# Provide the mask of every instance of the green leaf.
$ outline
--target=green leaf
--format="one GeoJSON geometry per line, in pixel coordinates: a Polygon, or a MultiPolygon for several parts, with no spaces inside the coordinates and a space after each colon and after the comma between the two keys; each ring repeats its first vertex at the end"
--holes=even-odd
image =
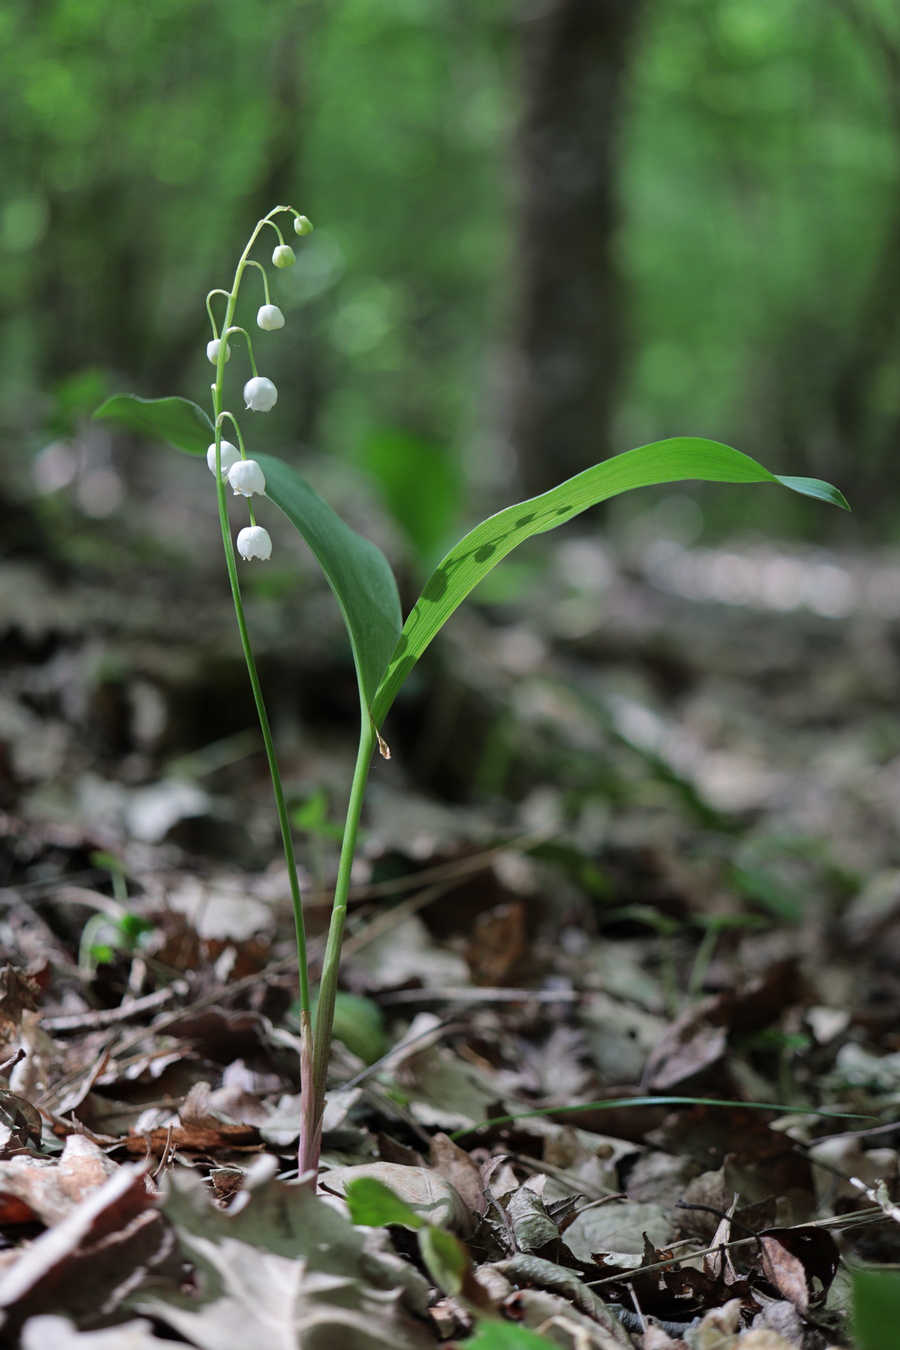
{"type": "Polygon", "coordinates": [[[471,1264],[469,1256],[465,1248],[452,1233],[427,1223],[419,1230],[419,1248],[424,1263],[434,1283],[446,1294],[455,1296],[460,1293],[471,1264]]]}
{"type": "Polygon", "coordinates": [[[481,579],[516,546],[532,536],[564,523],[591,506],[633,488],[687,479],[738,483],[777,482],[799,493],[849,509],[840,491],[817,479],[778,477],[744,454],[717,442],[696,438],[673,438],[628,451],[589,469],[540,496],[505,509],[477,526],[447,554],[429,579],[408,618],[377,692],[372,710],[375,725],[379,727],[410,671],[445,622],[481,579]]]}
{"type": "Polygon", "coordinates": [[[354,460],[376,480],[386,504],[407,535],[421,560],[429,567],[434,565],[453,536],[450,532],[461,511],[463,494],[463,482],[458,460],[439,445],[422,437],[394,428],[381,428],[369,433],[354,460]]]}
{"type": "Polygon", "coordinates": [[[409,1206],[386,1185],[372,1177],[359,1177],[349,1182],[345,1191],[345,1197],[353,1224],[377,1227],[394,1224],[413,1229],[422,1229],[423,1221],[409,1206]]]}
{"type": "Polygon", "coordinates": [[[481,1324],[475,1337],[464,1342],[464,1350],[547,1350],[558,1345],[557,1341],[551,1341],[521,1325],[499,1320],[485,1320],[481,1324]]]}
{"type": "Polygon", "coordinates": [[[669,1105],[699,1105],[718,1108],[753,1109],[776,1113],[809,1115],[832,1119],[875,1120],[873,1116],[856,1113],[835,1112],[828,1109],[810,1108],[762,1102],[742,1101],[669,1095],[610,1099],[572,1105],[538,1108],[490,1118],[456,1130],[448,1136],[453,1142],[484,1128],[540,1116],[552,1116],[575,1112],[608,1110],[617,1108],[654,1107],[669,1105]]]}
{"type": "Polygon", "coordinates": [[[109,397],[94,413],[94,418],[109,418],[137,432],[164,440],[178,449],[188,453],[205,456],[209,445],[215,438],[214,426],[206,412],[192,401],[175,396],[159,399],[144,399],[128,393],[109,397]]]}
{"type": "Polygon", "coordinates": [[[860,1350],[895,1350],[900,1324],[900,1274],[894,1271],[856,1270],[853,1274],[853,1325],[855,1337],[860,1350]]]}
{"type": "Polygon", "coordinates": [[[388,562],[376,545],[353,531],[292,467],[278,459],[262,454],[255,456],[266,476],[266,496],[280,508],[301,534],[322,569],[340,607],[349,635],[363,696],[370,707],[400,633],[402,618],[396,582],[388,562]]]}

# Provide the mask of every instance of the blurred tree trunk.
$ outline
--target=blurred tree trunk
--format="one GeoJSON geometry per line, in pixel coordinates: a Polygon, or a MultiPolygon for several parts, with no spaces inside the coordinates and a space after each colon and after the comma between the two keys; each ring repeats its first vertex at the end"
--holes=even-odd
{"type": "Polygon", "coordinates": [[[873,511],[885,505],[885,484],[894,489],[898,481],[897,449],[900,444],[900,413],[886,416],[877,412],[877,387],[893,382],[900,351],[900,38],[893,34],[871,5],[854,0],[835,0],[838,9],[868,52],[874,71],[881,71],[886,102],[896,138],[897,170],[894,180],[894,196],[887,214],[881,245],[873,264],[855,330],[837,367],[831,384],[831,408],[836,435],[836,459],[843,464],[853,463],[857,479],[853,489],[855,501],[873,511]]]}
{"type": "Polygon", "coordinates": [[[614,250],[617,223],[616,160],[626,81],[644,0],[550,0],[528,24],[526,43],[526,105],[521,136],[522,189],[520,206],[518,327],[512,395],[511,426],[521,479],[529,495],[543,491],[610,454],[610,417],[623,358],[623,296],[614,250]]]}

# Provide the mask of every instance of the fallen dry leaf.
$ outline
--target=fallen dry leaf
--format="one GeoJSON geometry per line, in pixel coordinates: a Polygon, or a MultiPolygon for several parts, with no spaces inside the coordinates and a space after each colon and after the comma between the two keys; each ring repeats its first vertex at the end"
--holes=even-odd
{"type": "Polygon", "coordinates": [[[79,1135],[70,1135],[59,1159],[46,1159],[25,1155],[0,1161],[0,1224],[21,1223],[37,1220],[49,1226],[61,1220],[119,1169],[96,1144],[79,1135]]]}
{"type": "Polygon", "coordinates": [[[123,1165],[53,1228],[46,1230],[0,1277],[0,1305],[3,1333],[7,1338],[32,1314],[62,1311],[77,1321],[91,1323],[100,1313],[113,1309],[144,1271],[162,1263],[171,1251],[171,1237],[153,1203],[143,1167],[123,1165]]]}
{"type": "Polygon", "coordinates": [[[43,1315],[30,1318],[23,1328],[20,1342],[21,1350],[157,1350],[172,1345],[171,1341],[163,1341],[154,1335],[151,1323],[143,1319],[120,1324],[101,1330],[81,1332],[66,1318],[54,1315],[43,1315]]]}
{"type": "Polygon", "coordinates": [[[373,1178],[388,1187],[426,1222],[446,1228],[464,1238],[473,1232],[475,1224],[474,1216],[454,1186],[432,1168],[406,1166],[383,1162],[374,1163],[331,1169],[321,1174],[320,1183],[323,1189],[342,1196],[351,1182],[359,1178],[373,1178]]]}

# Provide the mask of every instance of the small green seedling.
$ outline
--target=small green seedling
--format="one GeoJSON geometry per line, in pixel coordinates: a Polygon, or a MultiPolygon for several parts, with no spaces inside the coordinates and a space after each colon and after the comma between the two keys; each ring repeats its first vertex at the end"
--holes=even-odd
{"type": "Polygon", "coordinates": [[[352,530],[290,465],[268,455],[247,456],[241,421],[225,398],[226,365],[239,342],[245,347],[251,375],[242,385],[245,413],[266,413],[279,397],[272,379],[259,375],[249,331],[235,322],[241,284],[248,267],[260,273],[264,302],[256,314],[256,326],[265,332],[282,329],[286,318],[271,298],[266,267],[250,255],[261,233],[272,229],[279,240],[270,259],[277,270],[291,266],[295,257],[275,218],[292,216],[294,233],[301,238],[313,229],[308,220],[292,207],[278,206],[257,223],[238,261],[230,290],[213,289],[206,299],[212,334],[206,352],[216,371],[212,389],[212,417],[198,405],[179,396],[152,400],[121,394],[106,400],[95,414],[165,440],[183,452],[204,457],[214,476],[223,543],[239,632],[269,764],[293,900],[298,950],[301,1018],[301,1126],[299,1161],[301,1173],[317,1170],[338,975],[352,865],[368,773],[376,746],[387,759],[390,752],[380,732],[395,698],[424,651],[472,589],[518,544],[567,522],[591,506],[633,488],[690,479],[722,482],[779,484],[795,492],[846,508],[842,493],[818,479],[777,476],[741,452],[711,440],[681,436],[633,449],[588,469],[542,495],[500,511],[471,530],[437,565],[404,623],[396,582],[386,558],[375,545],[352,530]],[[289,815],[241,599],[237,559],[266,561],[273,550],[271,535],[255,518],[256,503],[264,501],[277,507],[300,532],[324,572],[346,623],[358,680],[361,719],[359,749],[348,804],[316,1016],[313,1024],[302,905],[289,815]],[[227,513],[226,486],[247,503],[249,521],[233,539],[227,513]]]}
{"type": "Polygon", "coordinates": [[[348,1184],[345,1195],[353,1224],[377,1227],[398,1225],[417,1232],[420,1256],[433,1281],[446,1295],[460,1296],[472,1271],[471,1259],[464,1245],[449,1231],[428,1222],[384,1183],[372,1177],[359,1177],[348,1184]]]}
{"type": "Polygon", "coordinates": [[[109,902],[109,910],[95,914],[86,922],[80,938],[78,961],[79,969],[91,978],[99,965],[110,964],[120,955],[133,955],[153,930],[152,923],[128,910],[129,898],[126,867],[115,855],[96,850],[89,857],[93,867],[109,871],[114,899],[109,902]]]}

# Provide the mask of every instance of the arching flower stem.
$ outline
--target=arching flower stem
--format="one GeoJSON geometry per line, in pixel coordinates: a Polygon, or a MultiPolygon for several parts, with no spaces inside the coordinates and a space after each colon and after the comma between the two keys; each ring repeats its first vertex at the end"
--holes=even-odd
{"type": "MultiPolygon", "coordinates": [[[[291,892],[296,934],[299,971],[299,998],[307,1059],[311,1056],[311,1011],[307,951],[302,901],[289,817],[271,730],[251,645],[242,603],[234,545],[228,518],[225,484],[221,476],[220,452],[223,420],[227,416],[236,428],[242,457],[246,457],[240,431],[234,418],[223,409],[225,346],[221,343],[212,392],[217,454],[217,500],[226,563],[241,643],[259,721],[272,782],[291,892]]],[[[232,327],[241,281],[253,245],[266,224],[272,225],[281,239],[281,232],[267,216],[257,223],[237,264],[231,292],[213,291],[207,298],[207,308],[215,328],[210,301],[212,294],[225,294],[227,298],[222,330],[227,333],[232,327]]],[[[311,1076],[305,1075],[302,1088],[304,1117],[314,1113],[313,1103],[318,1096],[311,1076]]],[[[271,215],[289,208],[276,207],[271,215]]]]}

